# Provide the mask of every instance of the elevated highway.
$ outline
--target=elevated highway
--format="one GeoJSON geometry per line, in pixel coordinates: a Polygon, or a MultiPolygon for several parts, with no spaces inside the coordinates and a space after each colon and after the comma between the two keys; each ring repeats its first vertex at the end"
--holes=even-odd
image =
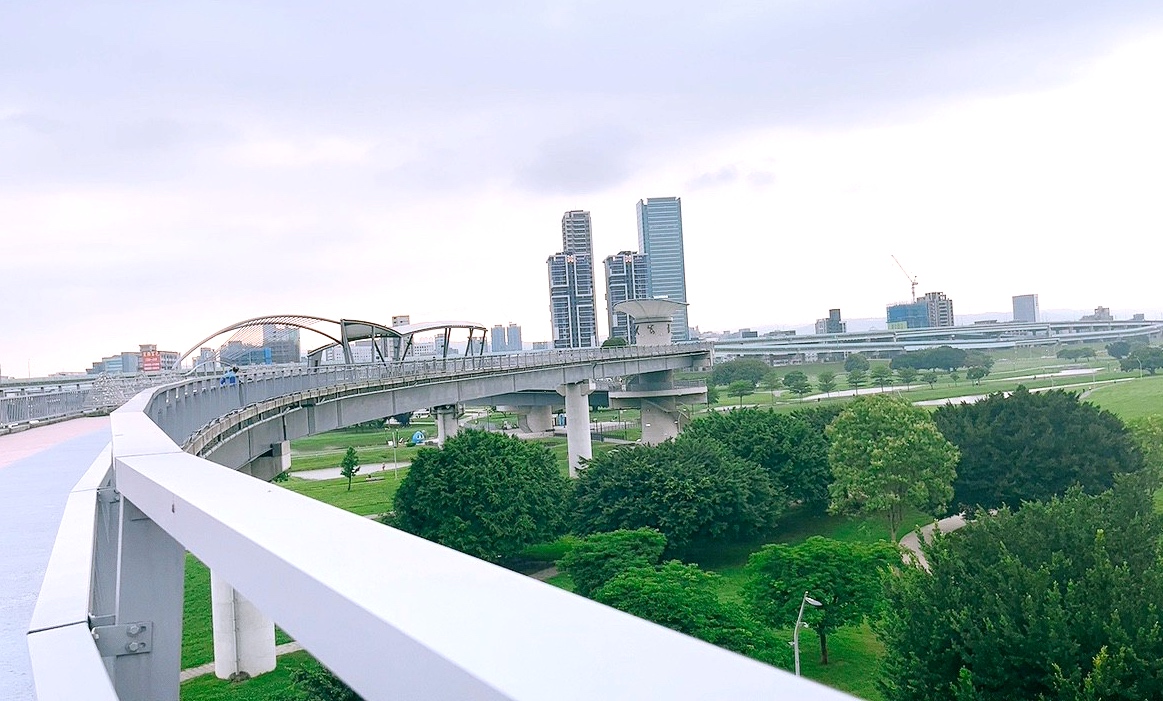
{"type": "Polygon", "coordinates": [[[345,366],[246,376],[236,385],[198,378],[141,392],[111,416],[112,443],[70,492],[27,638],[38,699],[177,700],[184,556],[189,550],[212,569],[216,593],[225,586],[229,625],[214,625],[235,666],[261,664],[270,621],[275,621],[366,699],[639,699],[764,698],[843,699],[842,694],[521,576],[282,489],[234,470],[272,459],[262,451],[291,437],[442,402],[587,383],[595,378],[661,371],[703,363],[710,348],[698,343],[659,348],[627,348],[456,360],[408,367],[345,366]]]}

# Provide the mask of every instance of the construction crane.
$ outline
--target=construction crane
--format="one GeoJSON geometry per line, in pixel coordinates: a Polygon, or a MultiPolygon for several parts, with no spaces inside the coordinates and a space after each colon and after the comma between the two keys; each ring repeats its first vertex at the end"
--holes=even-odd
{"type": "Polygon", "coordinates": [[[916,302],[916,296],[915,294],[918,281],[916,277],[912,276],[905,270],[903,266],[895,256],[895,255],[890,254],[890,256],[905,275],[909,281],[911,286],[911,301],[916,302]]]}

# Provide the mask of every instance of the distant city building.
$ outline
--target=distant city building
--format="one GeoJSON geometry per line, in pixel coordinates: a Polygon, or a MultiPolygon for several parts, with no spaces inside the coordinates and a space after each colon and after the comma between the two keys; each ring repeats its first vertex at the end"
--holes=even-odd
{"type": "Polygon", "coordinates": [[[830,309],[828,318],[818,319],[815,324],[815,334],[837,334],[846,332],[846,323],[841,320],[841,309],[830,309]]]}
{"type": "Polygon", "coordinates": [[[564,213],[562,220],[562,251],[547,259],[550,293],[551,326],[554,348],[597,347],[597,334],[592,247],[592,225],[589,211],[574,210],[564,213]]]}
{"type": "MultiPolygon", "coordinates": [[[[254,337],[249,334],[241,337],[233,337],[220,347],[218,353],[219,361],[224,365],[230,366],[297,363],[301,361],[300,332],[298,328],[276,324],[263,324],[261,328],[261,338],[254,337]]],[[[353,357],[353,362],[370,362],[368,361],[356,361],[353,357]]]]}
{"type": "Polygon", "coordinates": [[[532,343],[532,350],[536,351],[547,350],[550,348],[550,342],[546,341],[536,341],[532,343]]]}
{"type": "Polygon", "coordinates": [[[887,329],[892,330],[900,330],[918,328],[928,328],[929,322],[928,305],[922,301],[895,304],[887,306],[887,329]]]}
{"type": "Polygon", "coordinates": [[[630,318],[624,313],[614,311],[614,305],[626,300],[648,298],[648,273],[646,256],[637,252],[623,251],[615,255],[608,256],[603,262],[605,274],[607,315],[611,338],[622,338],[632,343],[630,318]]]}
{"type": "Polygon", "coordinates": [[[593,257],[592,236],[592,221],[589,211],[574,210],[564,213],[562,220],[562,252],[568,254],[585,254],[593,257]]]}
{"type": "Polygon", "coordinates": [[[948,298],[941,292],[930,292],[925,294],[921,301],[926,303],[929,322],[929,327],[950,327],[955,325],[952,300],[948,298]]]}
{"type": "MultiPolygon", "coordinates": [[[[647,257],[647,296],[653,298],[664,298],[677,302],[688,303],[686,290],[685,261],[680,197],[640,199],[637,205],[638,251],[647,257]]],[[[685,307],[674,315],[672,326],[672,341],[689,341],[690,334],[688,309],[685,307]]]]}
{"type": "Polygon", "coordinates": [[[506,343],[508,352],[521,352],[523,348],[522,329],[520,325],[510,322],[506,329],[506,343]]]}
{"type": "Polygon", "coordinates": [[[506,352],[508,347],[505,331],[504,327],[499,324],[493,326],[490,332],[490,346],[492,352],[499,353],[506,352]]]}
{"type": "Polygon", "coordinates": [[[158,372],[171,369],[177,362],[181,354],[171,351],[158,351],[156,344],[141,344],[138,351],[128,351],[105,357],[92,363],[90,368],[86,370],[86,374],[133,374],[145,372],[158,372]]]}
{"type": "Polygon", "coordinates": [[[551,316],[553,347],[559,348],[597,347],[597,333],[593,291],[592,260],[588,255],[572,255],[560,253],[550,257],[547,261],[549,275],[551,316]]]}
{"type": "Polygon", "coordinates": [[[1028,294],[1012,296],[1013,314],[1013,322],[1036,323],[1039,319],[1039,306],[1037,294],[1028,294]]]}
{"type": "Polygon", "coordinates": [[[1081,318],[1082,321],[1113,321],[1113,317],[1110,311],[1110,309],[1099,305],[1095,310],[1094,314],[1086,315],[1081,318]]]}
{"type": "Polygon", "coordinates": [[[913,302],[896,304],[887,306],[887,329],[892,330],[898,330],[920,328],[949,327],[954,326],[954,317],[952,301],[941,292],[930,292],[913,302]]]}

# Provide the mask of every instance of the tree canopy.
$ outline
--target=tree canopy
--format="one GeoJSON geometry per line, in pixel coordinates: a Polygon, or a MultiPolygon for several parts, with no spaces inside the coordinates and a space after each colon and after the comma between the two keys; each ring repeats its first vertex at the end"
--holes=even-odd
{"type": "Polygon", "coordinates": [[[881,387],[892,384],[893,372],[887,364],[879,363],[871,367],[869,375],[871,381],[881,387]]]}
{"type": "Polygon", "coordinates": [[[352,480],[355,474],[359,472],[360,460],[354,448],[349,446],[346,450],[344,456],[341,461],[341,475],[347,479],[347,490],[350,491],[352,480]]]}
{"type": "Polygon", "coordinates": [[[1014,699],[1065,699],[1069,701],[1163,698],[1163,560],[1159,556],[1163,525],[1150,500],[1158,482],[1141,473],[1123,478],[1112,491],[1091,497],[1076,489],[1048,503],[1028,502],[1015,513],[1004,510],[936,540],[924,550],[932,572],[909,568],[889,579],[885,615],[877,633],[886,646],[882,684],[888,701],[909,701],[938,698],[1007,701],[1014,699]]]}
{"type": "Polygon", "coordinates": [[[1137,346],[1129,354],[1120,360],[1120,369],[1126,373],[1137,369],[1154,375],[1158,369],[1163,368],[1163,347],[1151,346],[1137,346]]]}
{"type": "Polygon", "coordinates": [[[1054,495],[1061,495],[1073,484],[1078,484],[1090,494],[1112,487],[1115,474],[1141,469],[1142,458],[1127,428],[1116,416],[1089,403],[1079,401],[1077,395],[1059,390],[1034,394],[1021,387],[1008,396],[998,392],[974,404],[944,405],[932,416],[942,434],[961,450],[954,484],[954,504],[969,507],[995,508],[1004,504],[1016,507],[1024,500],[1044,500],[1054,495]]]}
{"type": "Polygon", "coordinates": [[[1061,359],[1076,360],[1086,358],[1094,358],[1096,354],[1094,349],[1089,347],[1080,347],[1064,348],[1059,350],[1055,356],[1061,359]]]}
{"type": "Polygon", "coordinates": [[[1129,341],[1123,340],[1119,340],[1107,344],[1105,348],[1109,356],[1113,358],[1120,359],[1125,357],[1131,352],[1131,345],[1129,341]]]}
{"type": "Polygon", "coordinates": [[[494,561],[514,554],[529,545],[551,539],[564,532],[567,521],[570,482],[560,471],[552,453],[542,444],[524,441],[502,434],[471,430],[464,430],[446,441],[441,449],[423,448],[417,454],[394,499],[395,513],[390,525],[483,559],[494,561]]]}
{"type": "Polygon", "coordinates": [[[597,589],[623,571],[637,567],[651,567],[659,563],[666,546],[666,538],[658,530],[644,528],[633,530],[621,530],[593,534],[579,540],[557,564],[558,568],[570,576],[574,584],[575,593],[588,597],[597,589]]]}
{"type": "Polygon", "coordinates": [[[771,631],[756,623],[740,603],[719,598],[718,575],[677,561],[671,561],[659,567],[643,567],[628,570],[616,576],[596,591],[592,598],[602,603],[705,641],[768,663],[788,667],[789,652],[785,642],[776,638],[771,631]]]}
{"type": "Polygon", "coordinates": [[[830,484],[831,510],[838,512],[881,513],[886,515],[890,532],[894,541],[906,510],[912,507],[936,514],[941,513],[953,495],[952,487],[959,450],[942,436],[926,411],[901,399],[882,394],[858,398],[849,404],[826,430],[830,440],[829,459],[834,481],[830,484]]]}
{"type": "Polygon", "coordinates": [[[817,374],[817,387],[820,392],[829,394],[836,389],[836,375],[834,372],[827,370],[823,370],[817,374]]]}
{"type": "Polygon", "coordinates": [[[820,425],[813,424],[814,412],[801,410],[792,414],[749,408],[727,412],[715,412],[692,421],[683,432],[683,440],[718,444],[735,456],[759,465],[769,475],[777,489],[783,492],[790,501],[819,506],[826,505],[831,474],[828,464],[828,443],[823,429],[835,414],[831,411],[819,415],[820,425]]]}
{"type": "Polygon", "coordinates": [[[862,353],[857,352],[849,355],[845,360],[844,369],[848,373],[858,370],[868,372],[870,365],[868,358],[862,353]]]}
{"type": "Polygon", "coordinates": [[[951,371],[958,368],[975,366],[984,367],[988,370],[993,366],[993,360],[989,356],[979,351],[968,351],[948,346],[940,346],[935,348],[921,349],[904,353],[893,358],[891,362],[891,368],[897,370],[907,367],[919,370],[934,370],[941,369],[951,371]]]}
{"type": "Polygon", "coordinates": [[[725,362],[716,364],[713,368],[710,380],[713,385],[725,386],[736,380],[748,380],[754,388],[771,370],[771,366],[757,358],[738,358],[725,362]]]}
{"type": "Polygon", "coordinates": [[[822,663],[828,664],[827,635],[839,627],[859,624],[873,615],[882,595],[882,576],[892,565],[901,563],[897,547],[883,541],[876,543],[851,543],[814,536],[796,545],[770,544],[751,555],[746,569],[748,577],[744,592],[758,617],[773,627],[782,628],[794,624],[804,592],[822,603],[822,607],[805,612],[805,619],[820,636],[822,663]]]}
{"type": "Polygon", "coordinates": [[[694,543],[756,535],[772,528],[788,499],[772,481],[767,472],[756,464],[731,455],[714,442],[693,440],[685,432],[677,438],[654,446],[621,446],[593,458],[579,473],[575,488],[575,528],[582,534],[623,529],[652,528],[662,532],[671,548],[681,549],[694,543]]]}
{"type": "Polygon", "coordinates": [[[786,387],[794,393],[801,396],[811,393],[811,385],[805,373],[799,370],[790,372],[783,378],[783,382],[786,387]]]}
{"type": "Polygon", "coordinates": [[[732,381],[727,388],[727,394],[730,396],[738,397],[740,402],[741,407],[743,397],[753,393],[756,385],[748,380],[741,379],[732,381]]]}

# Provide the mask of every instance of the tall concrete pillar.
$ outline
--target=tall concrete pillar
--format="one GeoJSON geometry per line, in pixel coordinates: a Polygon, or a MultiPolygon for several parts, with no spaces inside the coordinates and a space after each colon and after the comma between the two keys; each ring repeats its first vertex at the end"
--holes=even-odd
{"type": "Polygon", "coordinates": [[[558,393],[564,396],[566,408],[566,419],[569,471],[569,476],[575,479],[581,458],[589,460],[592,456],[589,405],[587,397],[594,389],[588,380],[580,382],[560,385],[557,389],[558,393]]]}
{"type": "Polygon", "coordinates": [[[553,427],[551,406],[541,406],[519,407],[517,411],[519,415],[518,422],[519,427],[522,431],[530,433],[541,433],[551,431],[553,427]]]}
{"type": "Polygon", "coordinates": [[[211,575],[211,590],[215,675],[221,679],[243,679],[256,676],[273,670],[276,664],[274,623],[212,570],[211,575]]]}
{"type": "Polygon", "coordinates": [[[437,438],[439,444],[443,445],[446,440],[456,435],[459,431],[458,414],[458,409],[457,405],[441,405],[434,408],[438,433],[437,438]]]}
{"type": "Polygon", "coordinates": [[[677,437],[680,431],[680,415],[673,406],[674,402],[670,402],[671,406],[667,408],[665,400],[661,403],[644,399],[641,402],[641,411],[642,433],[641,443],[647,445],[657,445],[669,439],[677,437]]]}

